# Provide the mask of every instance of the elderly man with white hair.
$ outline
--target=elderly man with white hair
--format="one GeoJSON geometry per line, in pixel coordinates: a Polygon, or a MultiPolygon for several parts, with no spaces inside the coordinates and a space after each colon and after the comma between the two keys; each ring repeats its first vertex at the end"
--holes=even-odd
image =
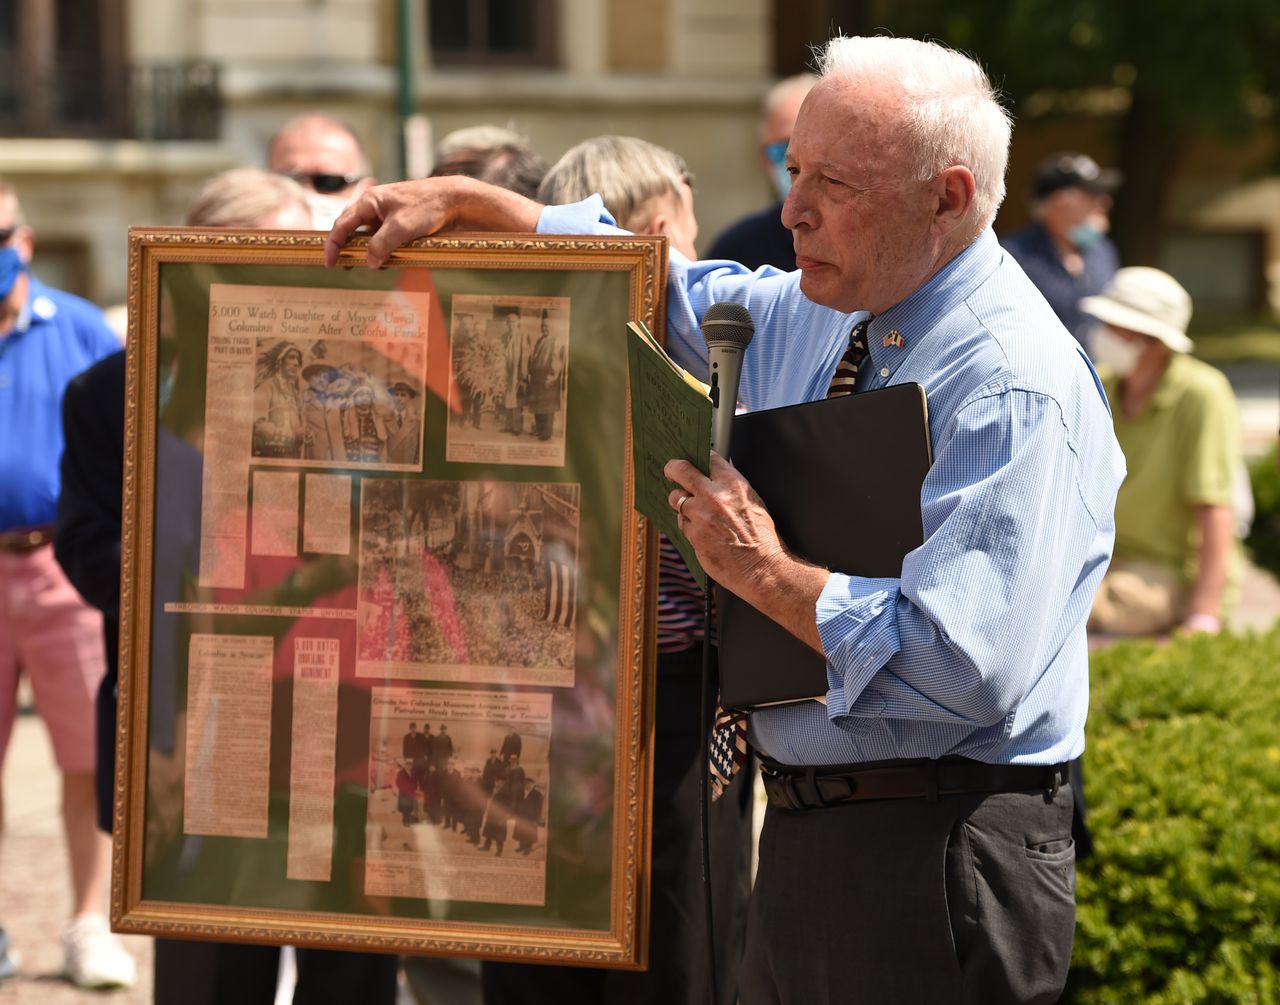
{"type": "MultiPolygon", "coordinates": [[[[1072,801],[1065,763],[1082,752],[1088,700],[1086,618],[1114,544],[1113,507],[1124,467],[1100,383],[1087,358],[989,228],[1003,194],[1011,123],[980,66],[941,45],[895,38],[847,38],[827,44],[819,82],[804,101],[786,157],[793,183],[781,216],[793,233],[799,271],[787,274],[673,257],[668,286],[668,346],[685,364],[706,366],[698,319],[713,302],[745,303],[756,319],[756,336],[745,355],[741,399],[752,409],[812,401],[836,392],[918,381],[927,390],[934,461],[921,490],[924,543],[905,558],[899,577],[868,579],[823,568],[793,556],[744,478],[716,455],[706,477],[681,460],[666,469],[681,487],[670,500],[707,573],[827,658],[827,700],[756,709],[750,716],[750,738],[761,755],[769,800],[749,914],[741,1002],[1051,1003],[1059,999],[1069,964],[1074,923],[1072,801]]],[[[360,224],[373,226],[368,258],[377,266],[404,240],[451,227],[536,228],[545,233],[607,230],[598,200],[553,209],[462,181],[372,189],[340,218],[330,236],[329,258],[360,224]]],[[[872,522],[847,527],[855,539],[878,533],[872,522]]],[[[871,428],[859,435],[892,438],[894,429],[871,428]]]]}

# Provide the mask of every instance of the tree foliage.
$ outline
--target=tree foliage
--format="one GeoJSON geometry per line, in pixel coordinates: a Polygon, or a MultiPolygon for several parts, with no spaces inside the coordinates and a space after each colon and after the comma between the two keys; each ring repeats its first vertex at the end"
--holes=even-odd
{"type": "Polygon", "coordinates": [[[1274,133],[1280,90],[1280,5],[1271,0],[1122,0],[1008,0],[958,5],[944,0],[883,0],[870,8],[871,30],[882,27],[900,35],[935,38],[974,55],[986,67],[1020,121],[1081,109],[1083,96],[1093,96],[1093,106],[1116,108],[1115,161],[1128,180],[1116,209],[1116,228],[1127,263],[1155,260],[1168,212],[1173,180],[1192,141],[1201,135],[1241,141],[1262,127],[1274,133]]]}

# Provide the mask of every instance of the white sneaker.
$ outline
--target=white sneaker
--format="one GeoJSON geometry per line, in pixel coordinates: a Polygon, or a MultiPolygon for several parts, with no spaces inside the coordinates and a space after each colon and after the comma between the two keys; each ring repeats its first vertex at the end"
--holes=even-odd
{"type": "Polygon", "coordinates": [[[100,914],[80,914],[64,929],[63,940],[66,953],[65,976],[79,988],[94,989],[132,986],[136,980],[136,964],[119,939],[110,931],[106,918],[100,914]]]}

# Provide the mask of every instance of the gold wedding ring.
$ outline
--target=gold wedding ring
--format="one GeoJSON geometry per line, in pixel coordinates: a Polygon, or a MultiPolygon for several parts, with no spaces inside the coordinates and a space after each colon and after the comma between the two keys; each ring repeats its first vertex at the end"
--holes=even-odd
{"type": "Polygon", "coordinates": [[[692,497],[688,494],[684,494],[677,500],[676,508],[678,517],[683,517],[683,509],[686,504],[692,497]]]}

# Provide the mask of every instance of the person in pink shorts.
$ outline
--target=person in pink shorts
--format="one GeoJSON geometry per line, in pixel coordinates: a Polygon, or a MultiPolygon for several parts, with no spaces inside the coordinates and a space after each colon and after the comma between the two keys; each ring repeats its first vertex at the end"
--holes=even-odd
{"type": "Polygon", "coordinates": [[[103,912],[109,869],[109,840],[96,829],[95,750],[95,695],[105,671],[102,616],[81,599],[55,560],[52,542],[59,489],[59,460],[63,447],[60,403],[69,379],[120,346],[98,309],[86,301],[43,285],[28,272],[35,236],[24,220],[14,189],[0,181],[0,430],[0,602],[0,759],[7,747],[16,715],[19,677],[27,677],[38,710],[48,729],[62,781],[62,815],[69,855],[73,916],[64,933],[67,977],[82,987],[129,986],[135,981],[135,962],[109,930],[103,912]]]}

